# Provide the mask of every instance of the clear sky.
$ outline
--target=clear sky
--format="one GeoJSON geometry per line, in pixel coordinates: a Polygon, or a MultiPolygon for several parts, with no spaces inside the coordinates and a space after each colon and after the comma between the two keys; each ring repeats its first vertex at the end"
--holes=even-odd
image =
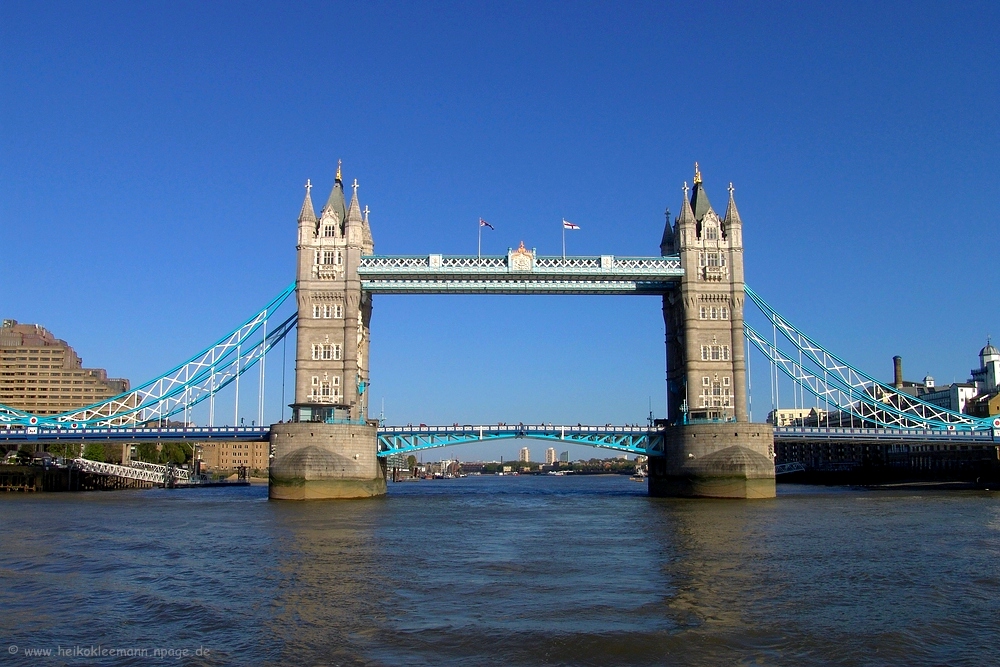
{"type": "MultiPolygon", "coordinates": [[[[569,254],[657,255],[666,207],[678,212],[682,186],[699,160],[710,199],[721,214],[731,180],[745,227],[747,281],[790,319],[855,365],[888,380],[892,354],[902,354],[908,380],[932,373],[940,383],[967,379],[989,331],[1000,338],[997,211],[1000,5],[994,2],[654,3],[56,3],[0,2],[0,316],[43,325],[75,346],[86,363],[138,382],[158,375],[230,330],[294,279],[295,222],[307,177],[321,206],[340,157],[346,182],[358,178],[379,253],[474,253],[480,215],[496,227],[483,235],[484,253],[501,253],[522,241],[542,254],[559,254],[562,216],[582,226],[568,236],[569,254]]],[[[388,422],[637,422],[663,410],[663,325],[656,297],[394,297],[376,296],[371,348],[373,413],[383,401],[388,422]]],[[[520,441],[507,446],[451,452],[464,457],[515,455],[520,441]]],[[[767,388],[755,393],[755,418],[764,418],[767,388]]]]}

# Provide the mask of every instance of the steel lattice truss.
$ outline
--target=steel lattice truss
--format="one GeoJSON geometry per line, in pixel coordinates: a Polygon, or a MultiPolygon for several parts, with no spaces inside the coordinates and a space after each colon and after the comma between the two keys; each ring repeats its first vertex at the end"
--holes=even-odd
{"type": "Polygon", "coordinates": [[[83,458],[78,458],[73,461],[73,466],[82,471],[128,479],[164,484],[179,480],[190,480],[190,472],[182,468],[135,461],[125,465],[121,465],[95,461],[83,458]]]}
{"type": "Polygon", "coordinates": [[[364,290],[373,293],[402,294],[410,293],[527,294],[661,294],[670,288],[684,272],[678,256],[656,257],[618,257],[611,255],[588,257],[541,257],[528,250],[510,251],[507,256],[456,256],[436,255],[412,256],[363,256],[358,270],[364,290]]]}
{"type": "Polygon", "coordinates": [[[994,426],[992,418],[979,418],[945,409],[904,393],[858,370],[827,350],[788,322],[747,285],[745,292],[779,333],[815,368],[810,371],[801,363],[778,349],[776,340],[772,342],[745,322],[744,328],[748,340],[787,376],[810,393],[840,410],[881,428],[898,429],[929,429],[968,430],[990,429],[994,426]]]}
{"type": "Polygon", "coordinates": [[[551,425],[475,425],[453,426],[381,427],[378,432],[378,456],[383,457],[448,446],[510,439],[527,438],[539,440],[591,446],[642,455],[663,452],[663,432],[637,426],[613,426],[551,425]]]}
{"type": "Polygon", "coordinates": [[[296,289],[293,283],[252,317],[214,344],[170,371],[130,391],[78,410],[50,416],[37,416],[0,405],[0,422],[12,425],[60,427],[68,428],[132,426],[178,414],[215,394],[253,366],[296,325],[296,314],[292,315],[268,332],[268,320],[296,289]]]}

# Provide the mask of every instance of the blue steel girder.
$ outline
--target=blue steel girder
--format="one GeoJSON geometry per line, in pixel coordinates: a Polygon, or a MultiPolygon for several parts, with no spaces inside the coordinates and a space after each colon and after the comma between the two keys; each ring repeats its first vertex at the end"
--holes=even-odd
{"type": "Polygon", "coordinates": [[[91,405],[56,415],[38,416],[0,405],[0,424],[30,427],[59,427],[66,428],[131,426],[176,414],[216,393],[250,368],[295,326],[296,319],[294,314],[268,332],[267,321],[295,290],[294,282],[254,315],[214,344],[166,373],[126,392],[91,405]]]}
{"type": "Polygon", "coordinates": [[[403,454],[442,447],[514,439],[527,439],[590,446],[641,455],[661,455],[663,451],[663,431],[633,426],[535,425],[519,425],[481,425],[404,427],[392,426],[380,427],[378,431],[378,456],[385,457],[394,454],[403,454]]]}
{"type": "Polygon", "coordinates": [[[520,249],[503,256],[453,256],[441,255],[405,256],[363,256],[358,270],[363,290],[373,293],[392,294],[438,294],[445,293],[492,294],[662,294],[672,288],[684,273],[679,256],[655,257],[618,257],[611,255],[588,257],[541,257],[531,251],[520,249]]]}

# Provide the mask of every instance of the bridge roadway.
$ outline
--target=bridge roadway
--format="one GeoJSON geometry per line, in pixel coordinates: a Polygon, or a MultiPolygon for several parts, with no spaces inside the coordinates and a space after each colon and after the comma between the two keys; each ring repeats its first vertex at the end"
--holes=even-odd
{"type": "MultiPolygon", "coordinates": [[[[380,426],[378,430],[379,457],[448,446],[507,439],[529,439],[591,446],[636,454],[656,455],[663,451],[662,431],[642,425],[608,425],[500,424],[430,426],[422,424],[415,426],[380,426]]],[[[42,444],[58,443],[192,441],[265,442],[269,440],[269,427],[225,427],[48,429],[37,427],[10,429],[0,428],[0,444],[15,445],[27,442],[42,444]]],[[[1000,429],[969,431],[929,429],[895,429],[820,427],[780,427],[774,429],[775,443],[816,442],[863,442],[906,445],[921,444],[979,444],[1000,443],[1000,429]]]]}

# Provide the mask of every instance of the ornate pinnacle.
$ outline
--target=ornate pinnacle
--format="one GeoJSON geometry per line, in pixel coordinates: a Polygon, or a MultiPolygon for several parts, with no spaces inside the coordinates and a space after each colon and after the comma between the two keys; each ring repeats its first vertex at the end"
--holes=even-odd
{"type": "Polygon", "coordinates": [[[338,160],[338,164],[335,179],[336,182],[342,182],[342,177],[341,166],[342,162],[339,158],[338,160]]]}
{"type": "Polygon", "coordinates": [[[698,184],[702,183],[702,179],[699,167],[698,162],[695,162],[695,169],[693,181],[694,184],[698,184]]]}
{"type": "Polygon", "coordinates": [[[312,187],[311,180],[307,179],[305,186],[307,194],[307,196],[310,192],[312,187]]]}

